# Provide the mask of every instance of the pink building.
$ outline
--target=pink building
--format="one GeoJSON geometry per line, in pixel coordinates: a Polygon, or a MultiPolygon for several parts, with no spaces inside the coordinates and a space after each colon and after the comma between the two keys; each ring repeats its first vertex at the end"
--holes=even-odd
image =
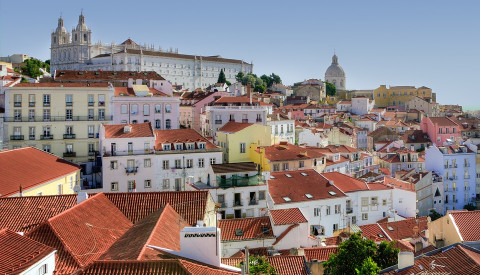
{"type": "Polygon", "coordinates": [[[180,99],[172,95],[172,86],[167,80],[150,80],[150,86],[142,85],[141,80],[137,81],[138,85],[133,84],[133,80],[129,78],[128,87],[115,87],[114,97],[112,98],[113,112],[113,124],[125,124],[150,122],[155,129],[179,129],[180,99]]]}
{"type": "Polygon", "coordinates": [[[460,126],[454,121],[448,117],[424,117],[421,122],[421,129],[423,133],[427,133],[430,138],[432,142],[438,146],[443,146],[447,141],[447,139],[453,141],[461,137],[460,126]]]}
{"type": "Polygon", "coordinates": [[[230,93],[226,92],[213,92],[193,91],[183,93],[180,99],[181,100],[180,109],[180,124],[187,128],[192,128],[199,132],[201,128],[200,115],[206,110],[206,106],[210,103],[218,99],[223,96],[226,96],[230,93]]]}

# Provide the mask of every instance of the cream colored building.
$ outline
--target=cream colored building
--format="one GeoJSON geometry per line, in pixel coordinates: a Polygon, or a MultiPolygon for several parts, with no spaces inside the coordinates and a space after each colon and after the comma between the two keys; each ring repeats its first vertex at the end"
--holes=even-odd
{"type": "Polygon", "coordinates": [[[20,83],[12,87],[5,89],[5,131],[4,136],[6,145],[9,149],[31,146],[78,163],[92,161],[98,149],[98,133],[100,124],[112,122],[112,112],[110,106],[111,99],[113,95],[113,88],[107,83],[20,83]]]}
{"type": "Polygon", "coordinates": [[[433,101],[436,101],[436,94],[432,92],[432,89],[424,86],[417,88],[414,86],[392,86],[380,85],[380,87],[374,90],[373,95],[374,95],[375,105],[378,107],[382,107],[395,106],[406,107],[407,103],[415,96],[422,98],[429,98],[433,101]]]}
{"type": "Polygon", "coordinates": [[[426,115],[426,116],[433,117],[439,116],[439,105],[438,103],[431,100],[431,98],[424,98],[416,96],[413,96],[407,103],[406,110],[408,111],[414,109],[419,111],[423,111],[426,115]]]}

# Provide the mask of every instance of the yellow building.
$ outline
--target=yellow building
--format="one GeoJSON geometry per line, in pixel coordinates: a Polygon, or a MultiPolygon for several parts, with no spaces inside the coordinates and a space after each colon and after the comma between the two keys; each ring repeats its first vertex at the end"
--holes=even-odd
{"type": "Polygon", "coordinates": [[[5,89],[5,128],[6,143],[10,149],[32,146],[53,154],[79,163],[92,160],[98,150],[98,136],[99,124],[112,121],[112,111],[110,107],[110,99],[113,95],[113,88],[107,83],[20,83],[12,87],[5,89]]]}
{"type": "Polygon", "coordinates": [[[272,136],[270,127],[266,125],[247,123],[239,123],[231,121],[226,124],[216,132],[216,142],[224,151],[224,163],[251,162],[249,151],[250,146],[252,143],[259,144],[262,146],[270,146],[272,143],[272,136]]]}
{"type": "Polygon", "coordinates": [[[53,155],[32,147],[28,147],[12,150],[0,151],[0,197],[36,196],[41,195],[73,194],[75,186],[80,184],[80,166],[57,157],[53,155]]]}
{"type": "Polygon", "coordinates": [[[415,96],[422,98],[430,98],[434,101],[436,101],[436,94],[432,93],[432,89],[424,86],[417,88],[414,86],[390,86],[387,89],[386,85],[380,85],[380,87],[374,90],[373,93],[375,101],[375,105],[378,107],[382,107],[395,106],[406,107],[407,103],[415,96]]]}
{"type": "Polygon", "coordinates": [[[478,242],[480,239],[478,232],[480,225],[480,211],[474,211],[459,210],[455,211],[448,211],[446,215],[428,223],[428,239],[430,243],[438,248],[458,243],[478,242]]]}

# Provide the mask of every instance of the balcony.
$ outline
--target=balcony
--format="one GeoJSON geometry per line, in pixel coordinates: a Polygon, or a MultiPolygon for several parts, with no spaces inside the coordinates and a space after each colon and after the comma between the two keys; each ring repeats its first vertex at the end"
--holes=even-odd
{"type": "Polygon", "coordinates": [[[262,176],[256,175],[248,177],[233,175],[232,177],[228,178],[224,178],[218,177],[216,178],[217,182],[217,184],[220,188],[225,189],[233,187],[255,186],[265,184],[265,182],[262,178],[262,176]]]}
{"type": "Polygon", "coordinates": [[[29,102],[29,107],[35,107],[35,102],[29,102]]]}
{"type": "Polygon", "coordinates": [[[215,124],[222,124],[222,120],[215,120],[215,124]]]}
{"type": "Polygon", "coordinates": [[[99,153],[98,152],[98,151],[89,151],[88,154],[88,156],[94,156],[99,153]]]}
{"type": "Polygon", "coordinates": [[[73,106],[73,102],[66,102],[66,106],[69,107],[73,106]]]}
{"type": "Polygon", "coordinates": [[[11,135],[10,138],[10,140],[24,140],[24,135],[11,135]]]}
{"type": "Polygon", "coordinates": [[[14,102],[14,107],[21,107],[22,103],[20,102],[14,102]]]}
{"type": "Polygon", "coordinates": [[[250,200],[249,203],[249,205],[258,205],[258,201],[256,200],[250,200]]]}
{"type": "Polygon", "coordinates": [[[234,201],[233,204],[234,207],[239,206],[243,206],[241,202],[239,201],[234,201]]]}
{"type": "Polygon", "coordinates": [[[88,138],[94,138],[95,136],[95,134],[93,133],[88,133],[88,138]]]}
{"type": "Polygon", "coordinates": [[[76,157],[76,152],[64,152],[63,155],[63,157],[76,157]]]}
{"type": "Polygon", "coordinates": [[[349,207],[346,208],[346,213],[349,214],[353,213],[353,208],[349,207]]]}
{"type": "Polygon", "coordinates": [[[242,119],[242,123],[248,123],[248,119],[242,119]]]}
{"type": "Polygon", "coordinates": [[[138,167],[127,167],[126,166],[125,171],[127,175],[133,173],[134,173],[134,174],[138,172],[138,167]]]}
{"type": "Polygon", "coordinates": [[[89,103],[88,101],[88,106],[90,107],[94,106],[95,101],[94,103],[94,101],[90,101],[89,103]]]}
{"type": "Polygon", "coordinates": [[[63,139],[75,139],[76,138],[76,134],[64,134],[63,137],[63,139]]]}
{"type": "Polygon", "coordinates": [[[40,135],[40,139],[43,140],[51,140],[53,139],[53,135],[51,134],[47,134],[49,135],[40,135]]]}
{"type": "Polygon", "coordinates": [[[262,122],[262,118],[258,118],[257,117],[256,122],[262,122]]]}
{"type": "Polygon", "coordinates": [[[103,156],[107,157],[110,156],[119,156],[138,155],[143,155],[154,154],[156,150],[152,149],[144,149],[142,150],[116,150],[112,152],[110,151],[105,151],[103,152],[103,156]]]}
{"type": "Polygon", "coordinates": [[[50,102],[43,102],[43,107],[50,107],[50,102]]]}
{"type": "Polygon", "coordinates": [[[102,107],[105,106],[105,102],[103,101],[99,101],[98,104],[98,106],[102,107]]]}
{"type": "Polygon", "coordinates": [[[29,135],[29,140],[35,140],[35,135],[29,135]]]}
{"type": "Polygon", "coordinates": [[[76,121],[108,121],[112,120],[113,116],[69,116],[68,118],[65,116],[45,116],[47,117],[40,116],[36,116],[34,117],[5,117],[4,120],[6,122],[42,122],[46,121],[51,122],[76,121]]]}

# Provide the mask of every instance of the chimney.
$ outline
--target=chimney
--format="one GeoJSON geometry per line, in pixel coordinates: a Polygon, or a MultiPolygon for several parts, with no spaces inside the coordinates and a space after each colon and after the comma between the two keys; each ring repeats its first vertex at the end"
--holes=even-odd
{"type": "Polygon", "coordinates": [[[411,152],[412,151],[416,151],[415,150],[413,143],[410,147],[411,152]]]}
{"type": "Polygon", "coordinates": [[[125,125],[127,126],[124,126],[124,133],[130,133],[132,129],[133,128],[129,125],[125,125]]]}
{"type": "Polygon", "coordinates": [[[251,98],[251,84],[249,81],[247,84],[247,97],[251,98]]]}
{"type": "Polygon", "coordinates": [[[414,265],[414,253],[412,252],[408,252],[404,251],[406,252],[399,252],[398,255],[398,269],[401,270],[410,267],[414,265]]]}
{"type": "Polygon", "coordinates": [[[178,254],[184,257],[195,260],[200,262],[218,267],[220,267],[221,261],[221,254],[220,229],[215,227],[186,227],[182,229],[180,237],[180,246],[181,250],[180,253],[172,251],[174,254],[178,254]]]}
{"type": "Polygon", "coordinates": [[[77,196],[77,204],[78,204],[88,199],[88,194],[85,192],[80,192],[77,196]]]}
{"type": "Polygon", "coordinates": [[[134,79],[130,78],[128,80],[128,88],[132,88],[133,84],[133,80],[134,79]]]}

